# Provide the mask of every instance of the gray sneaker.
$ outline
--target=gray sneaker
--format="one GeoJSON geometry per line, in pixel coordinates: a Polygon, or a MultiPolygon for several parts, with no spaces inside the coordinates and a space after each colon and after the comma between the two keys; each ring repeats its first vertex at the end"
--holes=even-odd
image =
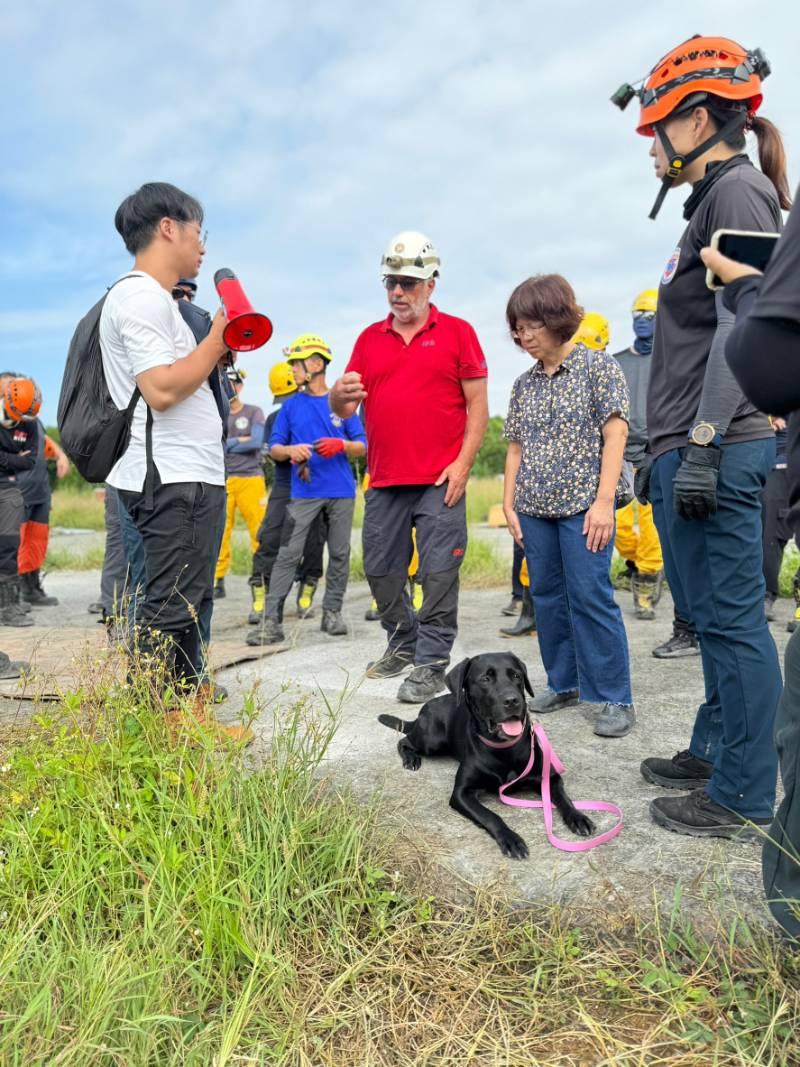
{"type": "Polygon", "coordinates": [[[283,629],[280,623],[273,619],[269,618],[265,618],[262,624],[255,628],[248,635],[246,639],[246,643],[252,646],[256,646],[280,643],[284,641],[285,637],[283,629]]]}
{"type": "Polygon", "coordinates": [[[578,690],[573,690],[557,693],[550,689],[547,689],[533,699],[532,706],[534,713],[541,714],[553,712],[562,708],[574,706],[579,703],[579,695],[578,690]]]}
{"type": "Polygon", "coordinates": [[[622,737],[629,733],[635,723],[635,710],[633,705],[625,705],[606,703],[601,710],[595,722],[594,733],[599,736],[606,737],[622,737]]]}
{"type": "Polygon", "coordinates": [[[341,612],[323,609],[320,630],[332,636],[340,636],[348,634],[347,626],[343,619],[341,612]]]}
{"type": "Polygon", "coordinates": [[[398,691],[397,698],[400,702],[413,703],[423,703],[430,699],[438,693],[446,689],[446,684],[444,678],[444,670],[425,666],[416,666],[401,685],[398,691]]]}

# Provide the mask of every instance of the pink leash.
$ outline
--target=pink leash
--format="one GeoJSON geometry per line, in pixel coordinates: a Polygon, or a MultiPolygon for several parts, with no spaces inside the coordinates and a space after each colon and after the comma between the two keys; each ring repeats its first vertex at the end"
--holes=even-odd
{"type": "MultiPolygon", "coordinates": [[[[515,807],[543,809],[546,832],[551,845],[565,852],[584,852],[609,841],[619,834],[623,826],[623,814],[620,808],[613,803],[600,801],[577,801],[574,806],[580,811],[606,811],[617,816],[618,822],[610,829],[592,838],[578,841],[560,839],[553,832],[553,808],[550,791],[550,766],[559,774],[563,773],[564,767],[552,747],[541,724],[533,724],[533,732],[543,752],[543,765],[541,789],[542,800],[538,801],[505,796],[504,792],[526,777],[532,769],[535,758],[535,744],[532,736],[530,757],[524,771],[513,781],[500,786],[499,797],[504,804],[515,807]]],[[[508,743],[493,743],[481,738],[490,747],[511,747],[508,743]]]]}

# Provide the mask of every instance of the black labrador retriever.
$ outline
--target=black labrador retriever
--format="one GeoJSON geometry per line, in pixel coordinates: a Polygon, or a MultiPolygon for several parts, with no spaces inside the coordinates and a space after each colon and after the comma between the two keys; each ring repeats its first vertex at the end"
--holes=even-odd
{"type": "MultiPolygon", "coordinates": [[[[525,841],[496,814],[478,801],[479,790],[497,791],[502,784],[512,781],[524,771],[534,743],[535,758],[531,771],[514,789],[530,786],[540,795],[543,761],[541,750],[533,734],[527,714],[526,692],[533,693],[524,663],[513,653],[488,653],[463,660],[448,673],[446,680],[450,692],[434,698],[424,704],[416,720],[409,722],[382,713],[377,719],[383,724],[404,733],[397,747],[405,769],[418,770],[423,756],[449,755],[460,762],[450,801],[451,807],[489,833],[505,855],[519,860],[529,855],[525,841]]],[[[551,798],[568,829],[582,836],[591,836],[595,825],[585,814],[577,810],[565,791],[561,776],[551,768],[550,775],[551,798]]]]}

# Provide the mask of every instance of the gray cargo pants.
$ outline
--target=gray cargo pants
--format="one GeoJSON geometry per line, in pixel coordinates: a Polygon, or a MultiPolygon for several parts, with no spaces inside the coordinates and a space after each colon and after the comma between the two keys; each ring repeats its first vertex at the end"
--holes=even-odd
{"type": "Polygon", "coordinates": [[[322,607],[324,611],[341,611],[349,575],[350,541],[355,500],[351,497],[314,499],[294,498],[289,504],[284,522],[281,546],[271,574],[265,608],[266,617],[282,622],[283,605],[295,579],[298,563],[302,558],[309,529],[319,513],[324,511],[328,525],[327,543],[329,560],[325,580],[325,590],[322,607]]]}
{"type": "Polygon", "coordinates": [[[381,623],[387,635],[389,651],[409,654],[416,665],[427,665],[442,669],[447,666],[457,633],[459,571],[467,546],[465,496],[452,508],[444,504],[447,483],[440,486],[397,486],[367,490],[363,532],[364,569],[381,615],[381,623]],[[416,541],[419,558],[417,577],[423,587],[423,605],[417,617],[413,611],[407,587],[408,567],[413,552],[412,529],[416,529],[416,541]]]}

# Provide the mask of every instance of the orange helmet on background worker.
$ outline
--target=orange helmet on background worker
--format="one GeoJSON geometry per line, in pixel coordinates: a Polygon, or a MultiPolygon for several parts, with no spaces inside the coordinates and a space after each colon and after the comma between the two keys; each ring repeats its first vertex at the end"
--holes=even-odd
{"type": "Polygon", "coordinates": [[[4,388],[2,418],[0,422],[7,427],[25,420],[30,421],[36,419],[41,409],[41,393],[39,387],[31,378],[23,377],[15,377],[7,380],[4,388]]]}

